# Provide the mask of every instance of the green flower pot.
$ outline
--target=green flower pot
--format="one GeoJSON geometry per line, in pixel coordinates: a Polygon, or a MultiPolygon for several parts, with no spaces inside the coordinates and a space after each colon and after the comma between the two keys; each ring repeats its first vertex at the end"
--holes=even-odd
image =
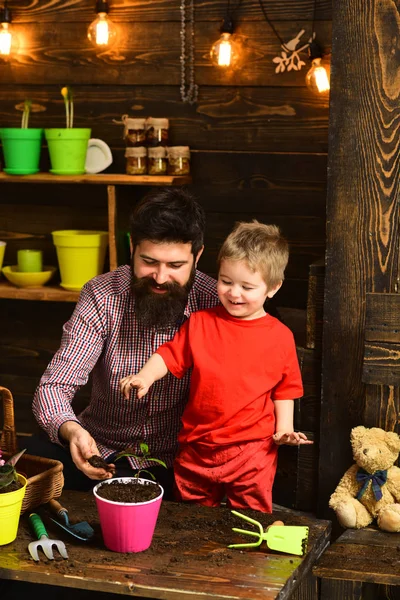
{"type": "Polygon", "coordinates": [[[17,175],[23,175],[32,174],[38,172],[43,134],[43,129],[39,128],[0,128],[0,134],[3,150],[5,165],[4,171],[8,174],[17,175]]]}
{"type": "Polygon", "coordinates": [[[85,173],[85,166],[88,143],[91,133],[91,129],[87,128],[54,128],[50,129],[45,129],[45,137],[47,141],[49,151],[51,166],[50,172],[54,174],[63,175],[79,175],[85,173]]]}

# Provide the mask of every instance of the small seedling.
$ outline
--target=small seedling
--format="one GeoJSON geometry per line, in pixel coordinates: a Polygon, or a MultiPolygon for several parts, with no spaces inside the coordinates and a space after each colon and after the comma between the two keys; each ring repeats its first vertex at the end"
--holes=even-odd
{"type": "MultiPolygon", "coordinates": [[[[140,478],[141,473],[146,473],[154,480],[156,479],[151,472],[144,468],[144,464],[146,461],[155,463],[167,468],[165,462],[159,459],[150,457],[149,448],[147,444],[141,441],[140,446],[140,454],[135,453],[132,448],[128,448],[122,451],[115,456],[114,459],[116,461],[124,457],[134,457],[139,464],[137,472],[134,476],[134,478],[140,478]]],[[[102,468],[109,472],[114,473],[116,468],[110,466],[101,456],[94,455],[88,459],[90,465],[96,468],[102,468]]]]}
{"type": "Polygon", "coordinates": [[[73,128],[74,109],[73,100],[73,94],[72,89],[68,86],[66,86],[61,89],[61,93],[64,99],[65,108],[66,114],[66,128],[73,128]]]}
{"type": "Polygon", "coordinates": [[[135,458],[139,465],[137,472],[134,477],[139,478],[142,473],[146,473],[154,480],[156,479],[153,473],[144,468],[144,462],[153,462],[167,468],[165,462],[159,459],[150,457],[149,448],[147,444],[141,441],[140,446],[140,454],[136,454],[133,450],[129,448],[117,454],[114,460],[118,460],[124,457],[131,457],[135,458]]]}
{"type": "Polygon", "coordinates": [[[22,116],[21,124],[21,128],[25,129],[28,128],[30,112],[31,111],[32,101],[28,99],[24,101],[24,106],[22,116]]]}
{"type": "Polygon", "coordinates": [[[26,99],[24,102],[20,103],[15,106],[16,109],[22,112],[21,125],[21,129],[27,129],[29,126],[29,120],[31,113],[42,112],[46,110],[44,106],[34,103],[30,99],[26,99]]]}

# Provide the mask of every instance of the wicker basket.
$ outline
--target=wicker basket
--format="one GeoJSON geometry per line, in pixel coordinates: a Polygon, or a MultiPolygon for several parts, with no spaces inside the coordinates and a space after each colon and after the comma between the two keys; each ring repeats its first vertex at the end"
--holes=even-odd
{"type": "MultiPolygon", "coordinates": [[[[18,461],[18,471],[27,476],[27,486],[25,496],[22,503],[21,514],[51,500],[60,496],[62,492],[64,480],[63,473],[63,466],[61,462],[56,460],[24,454],[18,461]]],[[[5,460],[14,455],[18,450],[17,439],[14,421],[14,403],[12,394],[8,389],[0,386],[0,396],[3,402],[4,425],[3,430],[0,436],[0,446],[5,460]]]]}

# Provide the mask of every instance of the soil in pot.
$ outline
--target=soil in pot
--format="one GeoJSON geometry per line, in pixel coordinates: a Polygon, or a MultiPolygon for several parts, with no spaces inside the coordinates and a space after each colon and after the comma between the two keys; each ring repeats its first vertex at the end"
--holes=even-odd
{"type": "Polygon", "coordinates": [[[159,496],[161,492],[161,488],[158,484],[154,484],[150,482],[144,484],[134,479],[126,483],[122,483],[116,480],[102,485],[97,489],[97,493],[100,497],[113,502],[134,503],[147,502],[159,496]]]}
{"type": "Polygon", "coordinates": [[[6,487],[0,488],[0,493],[7,493],[16,491],[22,488],[23,486],[20,481],[14,481],[6,487]]]}

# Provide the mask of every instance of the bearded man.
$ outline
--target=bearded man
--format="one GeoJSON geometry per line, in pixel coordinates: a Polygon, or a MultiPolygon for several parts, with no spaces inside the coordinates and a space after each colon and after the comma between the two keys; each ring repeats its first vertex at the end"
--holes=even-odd
{"type": "MultiPolygon", "coordinates": [[[[94,278],[84,285],[71,319],[64,325],[61,344],[42,377],[34,395],[33,413],[44,433],[23,441],[28,453],[59,460],[64,464],[65,489],[89,490],[97,481],[113,476],[107,469],[92,467],[87,460],[93,455],[99,455],[112,466],[115,454],[128,448],[140,455],[140,442],[148,444],[151,457],[163,460],[168,465],[168,470],[149,462],[143,466],[153,473],[164,489],[166,499],[172,499],[173,472],[172,465],[177,449],[177,436],[182,412],[188,397],[189,376],[179,380],[170,375],[155,384],[145,398],[137,399],[135,389],[128,402],[121,393],[119,383],[122,377],[139,370],[160,345],[171,339],[181,324],[195,311],[215,306],[218,302],[215,280],[197,270],[197,263],[203,251],[205,217],[203,209],[186,190],[175,188],[162,188],[145,196],[132,213],[130,224],[131,246],[131,263],[94,278]],[[90,374],[92,381],[90,404],[78,415],[74,413],[71,403],[78,389],[87,383],[90,374]]],[[[139,465],[132,456],[115,462],[116,476],[134,475],[139,465]]]]}

